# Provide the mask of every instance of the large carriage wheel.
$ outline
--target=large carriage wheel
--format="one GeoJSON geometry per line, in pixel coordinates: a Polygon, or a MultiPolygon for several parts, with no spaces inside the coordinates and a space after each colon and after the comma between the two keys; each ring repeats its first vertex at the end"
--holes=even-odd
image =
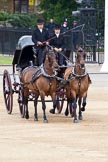
{"type": "Polygon", "coordinates": [[[8,71],[6,70],[5,69],[3,76],[3,89],[4,99],[6,107],[8,114],[11,114],[13,106],[13,92],[12,88],[11,79],[8,71]]]}
{"type": "Polygon", "coordinates": [[[57,100],[56,104],[58,113],[60,114],[63,108],[65,98],[64,100],[64,90],[62,88],[60,91],[56,93],[56,102],[57,100]]]}
{"type": "Polygon", "coordinates": [[[24,99],[23,90],[20,86],[19,91],[19,93],[18,100],[20,113],[22,118],[26,117],[25,116],[25,110],[24,99]]]}

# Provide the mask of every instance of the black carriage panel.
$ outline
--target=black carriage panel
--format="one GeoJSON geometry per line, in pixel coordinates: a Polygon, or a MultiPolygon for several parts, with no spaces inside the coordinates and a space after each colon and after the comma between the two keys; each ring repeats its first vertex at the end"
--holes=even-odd
{"type": "Polygon", "coordinates": [[[19,40],[17,46],[14,56],[13,61],[13,65],[17,64],[20,65],[26,65],[27,67],[28,62],[32,60],[33,60],[33,49],[32,49],[34,45],[34,43],[32,41],[31,36],[27,35],[26,36],[22,36],[19,40]]]}
{"type": "Polygon", "coordinates": [[[25,46],[27,47],[23,48],[23,50],[22,50],[18,59],[18,60],[17,64],[21,65],[22,64],[28,64],[28,62],[32,60],[32,62],[34,58],[33,57],[33,48],[32,50],[33,46],[25,46]]]}
{"type": "Polygon", "coordinates": [[[14,54],[14,56],[12,64],[14,65],[18,63],[19,56],[21,52],[21,50],[16,50],[14,54]]]}

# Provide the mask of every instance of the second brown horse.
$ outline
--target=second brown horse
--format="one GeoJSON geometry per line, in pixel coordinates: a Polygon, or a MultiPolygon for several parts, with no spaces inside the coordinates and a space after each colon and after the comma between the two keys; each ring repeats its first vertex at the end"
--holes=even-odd
{"type": "Polygon", "coordinates": [[[66,86],[65,88],[66,88],[67,103],[67,107],[65,113],[65,115],[68,115],[69,111],[69,108],[71,114],[74,118],[73,122],[76,123],[78,122],[76,110],[77,106],[77,100],[78,98],[79,110],[79,119],[82,120],[82,111],[84,111],[85,110],[87,94],[88,89],[90,81],[90,79],[88,73],[86,72],[85,65],[85,61],[86,55],[85,51],[81,48],[79,48],[77,52],[75,62],[75,66],[73,67],[68,67],[65,72],[64,77],[65,80],[69,80],[69,82],[66,86]],[[81,106],[81,102],[82,104],[82,109],[81,106]]]}

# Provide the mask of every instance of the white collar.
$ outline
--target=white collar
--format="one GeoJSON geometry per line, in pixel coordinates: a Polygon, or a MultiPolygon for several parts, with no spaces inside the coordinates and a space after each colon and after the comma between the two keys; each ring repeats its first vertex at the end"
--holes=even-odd
{"type": "Polygon", "coordinates": [[[41,29],[39,29],[42,34],[42,32],[44,30],[41,29]]]}
{"type": "Polygon", "coordinates": [[[56,34],[57,38],[59,37],[59,34],[56,34]]]}

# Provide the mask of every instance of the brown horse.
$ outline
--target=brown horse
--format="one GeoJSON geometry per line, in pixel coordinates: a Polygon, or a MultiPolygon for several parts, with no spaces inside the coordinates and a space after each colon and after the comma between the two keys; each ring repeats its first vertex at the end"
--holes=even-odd
{"type": "Polygon", "coordinates": [[[86,55],[85,51],[81,48],[78,48],[75,61],[75,66],[73,67],[68,67],[65,72],[64,77],[65,80],[69,80],[69,82],[66,86],[65,88],[66,88],[67,103],[67,107],[65,113],[65,115],[68,115],[69,112],[68,107],[69,106],[72,117],[74,117],[74,123],[76,123],[78,122],[76,110],[77,106],[77,100],[78,98],[79,112],[79,120],[82,120],[82,111],[85,111],[86,102],[88,87],[89,87],[90,79],[88,73],[86,72],[85,65],[85,61],[86,55]],[[81,102],[82,104],[82,109],[81,106],[81,102]]]}
{"type": "Polygon", "coordinates": [[[29,92],[32,91],[35,96],[35,100],[34,103],[35,109],[34,120],[37,121],[38,121],[37,107],[38,97],[40,96],[42,104],[43,114],[43,116],[44,122],[48,122],[46,115],[45,109],[46,111],[45,96],[46,96],[50,95],[52,99],[53,103],[53,107],[57,106],[56,105],[55,93],[56,89],[56,78],[55,78],[57,67],[58,69],[58,65],[54,51],[50,50],[49,49],[46,53],[45,59],[43,65],[40,67],[32,67],[32,66],[27,68],[22,71],[21,78],[22,83],[23,81],[24,86],[23,90],[24,94],[24,103],[26,106],[25,116],[27,120],[29,118],[28,105],[28,100],[29,92]]]}

